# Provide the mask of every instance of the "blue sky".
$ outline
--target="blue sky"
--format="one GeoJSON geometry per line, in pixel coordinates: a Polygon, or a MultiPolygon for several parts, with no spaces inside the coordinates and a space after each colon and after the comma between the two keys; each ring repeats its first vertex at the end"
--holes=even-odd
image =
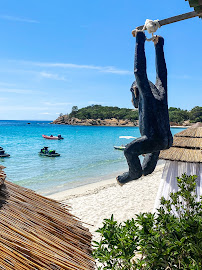
{"type": "MultiPolygon", "coordinates": [[[[20,120],[24,119],[53,120],[61,113],[70,113],[72,106],[76,105],[80,108],[93,104],[133,108],[131,102],[130,86],[134,79],[133,68],[135,39],[131,36],[131,31],[136,27],[143,24],[146,19],[161,19],[187,12],[192,11],[188,3],[183,0],[160,1],[112,0],[88,0],[84,1],[78,0],[17,0],[1,0],[0,7],[0,119],[7,119],[20,120]]],[[[178,107],[189,110],[195,106],[202,106],[202,59],[201,55],[202,37],[202,19],[194,18],[162,27],[156,33],[165,37],[165,52],[168,70],[168,83],[169,91],[168,96],[169,106],[178,107]]],[[[150,80],[155,81],[155,71],[154,48],[152,42],[147,42],[146,47],[148,76],[150,80]]]]}

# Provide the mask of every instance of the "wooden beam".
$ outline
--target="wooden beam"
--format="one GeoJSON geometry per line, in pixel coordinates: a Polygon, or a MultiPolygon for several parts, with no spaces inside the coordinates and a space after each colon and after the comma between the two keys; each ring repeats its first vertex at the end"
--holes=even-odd
{"type": "MultiPolygon", "coordinates": [[[[196,17],[198,16],[198,13],[194,11],[186,13],[176,16],[165,19],[161,20],[159,20],[160,27],[161,26],[173,23],[184,20],[196,17]]],[[[144,26],[144,25],[140,26],[135,29],[142,30],[144,26]]]]}

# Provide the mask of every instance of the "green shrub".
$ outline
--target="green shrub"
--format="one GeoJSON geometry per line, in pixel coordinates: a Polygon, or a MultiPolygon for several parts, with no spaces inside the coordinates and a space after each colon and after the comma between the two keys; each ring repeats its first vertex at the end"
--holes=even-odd
{"type": "Polygon", "coordinates": [[[188,176],[184,173],[181,178],[177,178],[179,191],[175,193],[171,193],[169,200],[161,199],[161,205],[156,214],[148,213],[138,214],[135,219],[128,220],[123,224],[119,224],[114,219],[112,214],[111,219],[105,219],[103,223],[103,227],[98,230],[101,236],[100,242],[94,242],[94,257],[102,265],[97,269],[102,269],[127,270],[132,269],[145,270],[149,269],[154,270],[172,270],[176,269],[191,270],[198,270],[202,269],[202,205],[201,201],[197,202],[195,193],[197,176],[188,176]]]}
{"type": "Polygon", "coordinates": [[[191,122],[202,122],[202,107],[197,106],[193,108],[190,112],[190,118],[191,122]]]}
{"type": "Polygon", "coordinates": [[[175,123],[181,124],[185,121],[189,119],[189,112],[186,110],[181,110],[180,108],[170,107],[169,110],[169,116],[170,122],[177,122],[175,123]]]}

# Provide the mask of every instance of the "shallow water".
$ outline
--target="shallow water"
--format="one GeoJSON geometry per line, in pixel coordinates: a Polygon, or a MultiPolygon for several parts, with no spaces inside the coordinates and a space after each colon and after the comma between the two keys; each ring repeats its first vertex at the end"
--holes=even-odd
{"type": "MultiPolygon", "coordinates": [[[[122,151],[114,150],[113,146],[125,144],[129,143],[133,139],[120,139],[119,136],[129,136],[140,137],[139,127],[114,127],[80,126],[52,125],[45,121],[0,121],[0,146],[4,148],[5,152],[11,154],[10,158],[0,158],[0,163],[7,167],[5,171],[7,175],[7,179],[17,184],[34,190],[43,195],[48,195],[56,192],[99,181],[110,178],[127,169],[127,164],[122,151]],[[46,145],[62,155],[54,158],[38,156],[38,153],[46,145]],[[60,141],[56,140],[49,140],[42,138],[42,134],[49,135],[56,135],[61,134],[64,139],[60,141]]],[[[171,128],[172,135],[184,129],[175,128],[171,128]]]]}

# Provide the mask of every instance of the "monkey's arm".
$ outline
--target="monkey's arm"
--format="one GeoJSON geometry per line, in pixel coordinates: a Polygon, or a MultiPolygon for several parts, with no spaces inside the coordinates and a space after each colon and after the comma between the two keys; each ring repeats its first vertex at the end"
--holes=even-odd
{"type": "Polygon", "coordinates": [[[136,37],[136,44],[135,55],[134,72],[136,79],[137,84],[139,91],[143,94],[149,90],[149,84],[146,71],[146,66],[145,47],[145,42],[146,38],[144,32],[140,31],[138,31],[136,37]]]}
{"type": "Polygon", "coordinates": [[[157,39],[157,43],[155,42],[156,62],[156,85],[158,89],[159,83],[161,83],[165,91],[167,91],[167,71],[166,64],[165,60],[163,47],[164,43],[164,41],[163,37],[158,36],[157,39]]]}

